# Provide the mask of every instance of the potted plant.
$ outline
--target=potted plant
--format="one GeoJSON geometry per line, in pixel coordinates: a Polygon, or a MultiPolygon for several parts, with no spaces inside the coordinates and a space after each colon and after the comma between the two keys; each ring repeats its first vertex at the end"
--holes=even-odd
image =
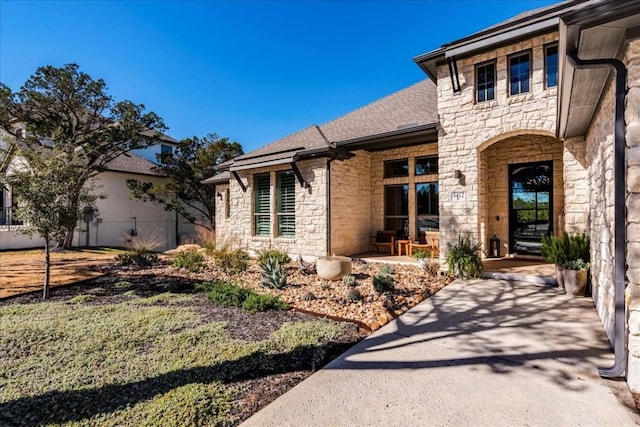
{"type": "Polygon", "coordinates": [[[565,248],[566,244],[566,234],[561,237],[549,235],[542,236],[542,240],[541,253],[547,263],[555,264],[555,272],[557,284],[559,288],[564,288],[564,268],[563,266],[566,262],[566,252],[565,248]]]}
{"type": "Polygon", "coordinates": [[[564,268],[564,284],[567,294],[575,296],[585,296],[588,282],[588,270],[590,266],[590,242],[589,237],[584,234],[578,233],[574,234],[564,234],[562,243],[564,254],[564,258],[562,265],[564,268]]]}
{"type": "Polygon", "coordinates": [[[421,249],[419,249],[414,252],[413,251],[412,257],[416,259],[419,267],[423,269],[426,267],[427,259],[430,255],[430,253],[421,249]]]}
{"type": "Polygon", "coordinates": [[[465,236],[459,235],[458,242],[450,246],[445,259],[448,266],[449,272],[454,274],[463,279],[474,278],[480,277],[482,270],[482,263],[478,253],[480,250],[480,244],[472,244],[469,236],[465,236]]]}

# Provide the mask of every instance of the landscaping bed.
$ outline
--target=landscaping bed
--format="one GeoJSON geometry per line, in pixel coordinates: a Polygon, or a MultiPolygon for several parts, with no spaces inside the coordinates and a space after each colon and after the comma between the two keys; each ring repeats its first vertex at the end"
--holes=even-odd
{"type": "Polygon", "coordinates": [[[39,294],[27,294],[0,302],[0,366],[0,425],[30,426],[35,425],[237,425],[364,337],[356,326],[323,320],[291,311],[273,311],[252,314],[240,308],[223,308],[210,302],[203,292],[196,292],[193,280],[184,277],[168,278],[145,274],[118,275],[113,272],[88,282],[54,289],[49,302],[41,302],[39,294]]]}
{"type": "Polygon", "coordinates": [[[284,269],[287,273],[287,285],[281,289],[268,288],[261,285],[262,278],[258,262],[249,259],[247,271],[231,274],[219,267],[213,259],[206,257],[203,265],[198,272],[190,272],[184,269],[177,269],[171,266],[171,258],[163,256],[159,263],[151,267],[142,269],[116,269],[120,274],[131,275],[155,275],[169,277],[180,277],[196,281],[222,280],[232,282],[260,293],[277,296],[296,309],[337,318],[354,321],[373,331],[380,327],[438,291],[451,282],[453,277],[438,271],[437,264],[425,269],[414,265],[368,262],[358,259],[353,260],[352,274],[356,281],[355,286],[350,286],[340,281],[326,281],[319,278],[314,274],[304,274],[296,261],[289,262],[284,269]],[[394,290],[387,292],[379,292],[374,289],[373,282],[375,276],[385,269],[393,272],[394,290]],[[351,290],[357,290],[360,299],[349,298],[351,290]]]}

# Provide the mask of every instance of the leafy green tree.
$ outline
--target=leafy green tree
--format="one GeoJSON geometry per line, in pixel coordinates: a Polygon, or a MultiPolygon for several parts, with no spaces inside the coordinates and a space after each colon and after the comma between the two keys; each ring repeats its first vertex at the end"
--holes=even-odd
{"type": "Polygon", "coordinates": [[[16,228],[19,232],[31,236],[37,234],[45,240],[45,269],[43,293],[43,299],[47,298],[49,294],[51,260],[50,255],[51,242],[62,238],[68,229],[74,227],[76,223],[76,213],[69,198],[73,197],[84,203],[91,203],[93,198],[85,187],[80,188],[80,193],[70,194],[67,190],[70,181],[74,179],[77,169],[76,165],[70,163],[67,155],[62,151],[54,149],[40,155],[38,162],[38,167],[32,169],[25,163],[20,164],[8,173],[0,175],[0,185],[6,185],[11,187],[16,198],[17,206],[15,213],[16,217],[25,222],[25,227],[16,228]]]}
{"type": "Polygon", "coordinates": [[[57,199],[65,203],[65,212],[73,212],[73,221],[66,222],[66,231],[61,241],[64,247],[70,247],[74,229],[82,212],[81,196],[88,181],[105,170],[109,162],[124,153],[134,149],[146,147],[160,141],[162,131],[166,128],[161,118],[153,112],[145,112],[144,105],[125,100],[116,102],[107,92],[107,86],[102,79],[94,79],[80,70],[77,64],[69,64],[59,68],[51,66],[40,67],[15,94],[6,84],[0,83],[0,128],[13,137],[6,150],[9,155],[15,155],[17,151],[29,161],[31,170],[36,174],[46,173],[39,169],[48,165],[37,160],[45,153],[55,151],[57,156],[64,156],[75,172],[67,176],[66,186],[58,189],[62,192],[57,199]]]}
{"type": "Polygon", "coordinates": [[[212,176],[216,173],[214,167],[244,153],[241,145],[236,142],[230,142],[228,138],[221,138],[214,134],[210,134],[202,138],[194,137],[180,141],[173,154],[158,154],[156,170],[167,177],[168,181],[162,184],[157,184],[135,180],[128,180],[127,184],[132,193],[133,197],[144,201],[160,203],[167,210],[172,210],[176,212],[188,221],[203,227],[212,232],[215,228],[215,186],[202,184],[203,180],[212,176]],[[198,222],[197,216],[201,216],[205,221],[198,222]]]}

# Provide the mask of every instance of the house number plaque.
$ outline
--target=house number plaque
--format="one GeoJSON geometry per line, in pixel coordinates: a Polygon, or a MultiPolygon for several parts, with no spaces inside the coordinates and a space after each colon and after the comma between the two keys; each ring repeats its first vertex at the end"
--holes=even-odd
{"type": "Polygon", "coordinates": [[[452,192],[452,201],[457,202],[466,200],[466,193],[464,192],[452,192]]]}

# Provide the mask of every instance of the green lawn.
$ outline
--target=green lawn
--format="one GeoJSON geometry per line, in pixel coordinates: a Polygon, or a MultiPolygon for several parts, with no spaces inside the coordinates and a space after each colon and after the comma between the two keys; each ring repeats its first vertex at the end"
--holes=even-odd
{"type": "Polygon", "coordinates": [[[288,366],[293,362],[316,365],[325,358],[320,341],[339,336],[344,330],[341,324],[322,321],[286,323],[266,340],[251,342],[231,339],[227,322],[205,321],[195,301],[201,294],[162,294],[143,298],[131,293],[123,295],[119,302],[100,301],[101,296],[77,297],[64,301],[0,305],[0,425],[70,425],[137,426],[218,425],[233,424],[239,391],[234,383],[248,376],[281,372],[300,367],[288,366]]]}

